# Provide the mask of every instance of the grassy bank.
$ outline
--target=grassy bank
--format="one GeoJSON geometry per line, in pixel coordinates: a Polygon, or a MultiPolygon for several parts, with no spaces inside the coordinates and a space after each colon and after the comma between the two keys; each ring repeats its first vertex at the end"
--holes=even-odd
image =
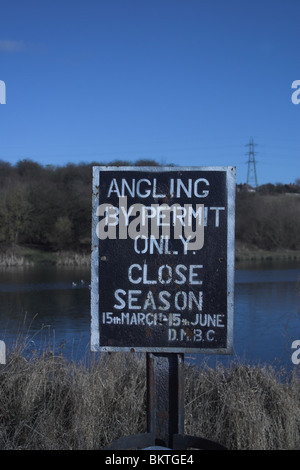
{"type": "Polygon", "coordinates": [[[15,247],[0,251],[0,266],[5,267],[28,266],[46,264],[61,266],[90,266],[90,253],[77,252],[73,251],[61,251],[57,252],[44,250],[30,247],[15,246],[15,247]]]}
{"type": "MultiPolygon", "coordinates": [[[[17,246],[0,251],[0,266],[5,267],[22,266],[48,264],[63,266],[90,266],[90,252],[62,251],[56,252],[38,249],[37,248],[17,246]]],[[[294,250],[280,249],[271,251],[259,249],[252,246],[236,243],[235,254],[235,260],[238,266],[238,262],[265,261],[279,261],[300,260],[300,250],[294,250]]]]}
{"type": "MultiPolygon", "coordinates": [[[[90,366],[65,361],[63,357],[55,357],[48,353],[27,361],[15,350],[8,359],[6,366],[0,366],[0,449],[99,449],[116,438],[146,431],[146,383],[145,358],[130,354],[118,354],[104,355],[96,362],[90,366]]],[[[288,379],[279,379],[274,370],[264,367],[253,367],[239,364],[227,369],[220,366],[214,370],[207,368],[200,369],[185,365],[185,432],[215,440],[232,449],[300,449],[300,378],[295,375],[288,379]]]]}
{"type": "Polygon", "coordinates": [[[238,243],[237,241],[235,249],[235,260],[237,264],[240,261],[276,261],[291,261],[300,260],[300,250],[279,249],[275,250],[266,250],[260,249],[254,246],[238,243]]]}

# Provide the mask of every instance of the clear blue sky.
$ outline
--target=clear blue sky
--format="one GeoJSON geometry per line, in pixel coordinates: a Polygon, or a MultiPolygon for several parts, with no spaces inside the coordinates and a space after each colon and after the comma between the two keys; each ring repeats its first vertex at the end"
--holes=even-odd
{"type": "Polygon", "coordinates": [[[0,52],[0,79],[6,82],[6,105],[0,105],[0,158],[13,164],[22,159],[31,159],[45,165],[98,161],[154,159],[163,164],[193,165],[237,165],[237,182],[245,182],[247,175],[247,144],[252,136],[256,144],[258,183],[275,182],[289,183],[300,177],[300,106],[292,103],[292,81],[300,79],[300,0],[11,0],[1,1],[0,52]]]}

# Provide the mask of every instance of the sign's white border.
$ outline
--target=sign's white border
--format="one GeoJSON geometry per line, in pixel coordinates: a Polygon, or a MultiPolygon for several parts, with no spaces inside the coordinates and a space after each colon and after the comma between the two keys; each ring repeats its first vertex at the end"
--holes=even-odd
{"type": "Polygon", "coordinates": [[[153,352],[205,354],[233,354],[233,322],[234,300],[234,251],[235,229],[235,183],[236,171],[235,167],[212,166],[194,167],[135,167],[129,166],[123,167],[101,166],[94,166],[93,171],[92,215],[92,240],[91,263],[91,350],[95,352],[129,351],[144,352],[153,352]],[[215,172],[220,171],[226,172],[227,200],[227,205],[228,209],[227,216],[227,348],[202,349],[175,347],[138,347],[134,348],[126,347],[101,347],[100,342],[99,317],[99,268],[98,263],[99,245],[100,241],[96,233],[96,229],[98,221],[98,217],[96,213],[97,208],[100,204],[100,178],[101,172],[110,171],[164,172],[207,171],[215,172]]]}

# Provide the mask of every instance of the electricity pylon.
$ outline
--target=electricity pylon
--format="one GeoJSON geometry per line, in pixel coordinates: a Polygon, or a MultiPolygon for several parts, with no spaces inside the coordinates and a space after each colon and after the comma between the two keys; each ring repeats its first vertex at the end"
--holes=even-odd
{"type": "Polygon", "coordinates": [[[252,137],[251,137],[248,144],[245,146],[249,146],[249,150],[247,154],[248,155],[248,159],[247,184],[254,187],[256,189],[258,185],[257,180],[256,164],[254,146],[255,148],[256,144],[255,145],[252,137]]]}

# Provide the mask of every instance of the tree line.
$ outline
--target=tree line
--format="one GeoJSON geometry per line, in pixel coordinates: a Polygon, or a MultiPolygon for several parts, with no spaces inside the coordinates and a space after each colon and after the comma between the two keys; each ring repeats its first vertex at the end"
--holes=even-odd
{"type": "MultiPolygon", "coordinates": [[[[22,160],[14,165],[0,160],[0,249],[15,245],[28,245],[56,251],[62,249],[90,251],[91,225],[92,169],[94,165],[108,164],[96,162],[91,163],[69,164],[62,166],[47,165],[43,166],[31,160],[22,160]]],[[[239,187],[236,196],[236,240],[264,249],[275,249],[279,248],[300,249],[300,179],[292,185],[263,185],[255,192],[250,192],[246,186],[239,187]]],[[[120,166],[160,166],[153,160],[139,160],[133,163],[126,161],[113,161],[109,165],[120,166]]]]}
{"type": "Polygon", "coordinates": [[[266,250],[287,249],[296,250],[300,249],[300,185],[292,186],[292,192],[283,192],[280,184],[277,192],[275,184],[270,192],[266,192],[266,188],[259,189],[255,192],[237,192],[236,203],[236,240],[255,247],[266,250]]]}
{"type": "MultiPolygon", "coordinates": [[[[31,160],[22,160],[14,165],[4,161],[0,161],[0,248],[15,245],[29,245],[52,250],[69,249],[86,251],[90,249],[91,227],[92,169],[93,165],[107,165],[107,163],[91,163],[69,164],[62,166],[47,165],[43,166],[31,160]]],[[[158,164],[151,160],[137,160],[135,166],[157,166],[158,164]]],[[[127,166],[132,164],[122,160],[109,163],[115,166],[127,166]]]]}

